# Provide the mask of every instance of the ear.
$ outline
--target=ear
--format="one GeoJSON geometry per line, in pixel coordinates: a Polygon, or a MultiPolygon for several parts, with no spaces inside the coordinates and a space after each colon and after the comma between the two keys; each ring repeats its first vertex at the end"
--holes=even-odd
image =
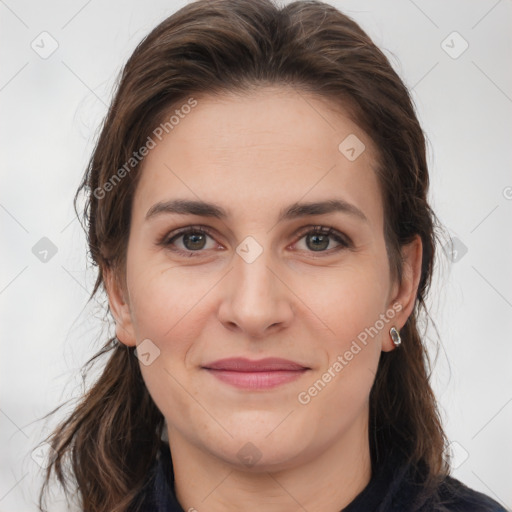
{"type": "Polygon", "coordinates": [[[132,322],[130,306],[126,298],[127,294],[120,285],[113,269],[108,268],[103,271],[104,284],[107,292],[110,308],[115,320],[115,326],[116,336],[119,341],[128,346],[136,346],[136,341],[135,330],[132,322]]]}
{"type": "MultiPolygon", "coordinates": [[[[399,331],[403,327],[414,309],[419,282],[421,277],[422,257],[422,243],[420,235],[416,235],[413,241],[402,247],[401,253],[403,270],[401,282],[395,281],[392,286],[388,308],[398,311],[391,322],[388,325],[388,330],[394,325],[399,331]]],[[[387,352],[396,348],[390,336],[387,332],[382,345],[382,350],[387,352]]]]}

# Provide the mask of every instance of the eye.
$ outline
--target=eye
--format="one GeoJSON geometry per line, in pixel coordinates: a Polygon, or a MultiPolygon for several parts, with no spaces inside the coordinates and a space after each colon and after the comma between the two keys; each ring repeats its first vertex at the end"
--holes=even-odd
{"type": "Polygon", "coordinates": [[[210,249],[214,248],[215,244],[211,247],[206,247],[207,238],[212,238],[209,231],[200,226],[190,226],[173,233],[169,236],[164,237],[161,244],[175,252],[182,255],[194,257],[200,255],[193,253],[198,253],[204,249],[210,249]],[[182,239],[181,244],[184,248],[179,248],[173,247],[179,239],[182,239]]]}
{"type": "MultiPolygon", "coordinates": [[[[214,249],[216,245],[214,242],[210,247],[207,247],[207,238],[213,239],[213,235],[208,230],[201,226],[188,226],[165,236],[159,243],[176,253],[189,257],[201,256],[201,250],[214,249]]],[[[350,240],[332,227],[320,226],[308,226],[300,231],[296,236],[300,236],[299,242],[305,238],[306,249],[300,249],[308,252],[325,253],[329,254],[352,246],[350,240]],[[339,245],[333,248],[329,247],[333,240],[339,245]]]]}
{"type": "Polygon", "coordinates": [[[318,252],[331,254],[332,252],[336,252],[342,249],[350,247],[351,243],[348,238],[343,235],[333,228],[324,226],[314,226],[312,229],[309,225],[297,235],[301,237],[299,241],[303,239],[305,240],[306,251],[313,252],[318,252]],[[337,247],[329,247],[332,243],[333,239],[338,245],[337,247]]]}

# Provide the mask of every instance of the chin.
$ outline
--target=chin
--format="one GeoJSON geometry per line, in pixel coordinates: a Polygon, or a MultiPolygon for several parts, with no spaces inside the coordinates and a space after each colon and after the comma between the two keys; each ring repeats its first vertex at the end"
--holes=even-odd
{"type": "Polygon", "coordinates": [[[290,431],[283,429],[281,435],[266,428],[261,431],[257,431],[254,426],[243,429],[244,435],[236,435],[227,439],[210,440],[205,446],[206,450],[229,465],[234,466],[239,470],[245,470],[251,472],[274,472],[288,469],[298,464],[302,459],[306,459],[310,448],[305,437],[298,434],[298,430],[294,429],[294,435],[290,435],[290,431]]]}

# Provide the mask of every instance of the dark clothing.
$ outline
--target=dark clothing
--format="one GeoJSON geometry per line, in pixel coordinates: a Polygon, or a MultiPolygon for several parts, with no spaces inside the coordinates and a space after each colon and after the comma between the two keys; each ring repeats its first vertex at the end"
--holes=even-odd
{"type": "MultiPolygon", "coordinates": [[[[426,497],[422,495],[423,487],[418,483],[421,473],[410,465],[397,463],[396,459],[388,456],[388,460],[373,472],[370,482],[352,502],[340,512],[508,512],[499,503],[489,497],[466,486],[460,481],[448,476],[438,488],[436,492],[426,497]]],[[[147,484],[141,493],[133,510],[139,512],[185,512],[176,499],[173,486],[174,482],[172,463],[169,445],[162,441],[161,450],[149,476],[147,484]]],[[[205,506],[200,509],[207,511],[209,507],[205,506]]]]}

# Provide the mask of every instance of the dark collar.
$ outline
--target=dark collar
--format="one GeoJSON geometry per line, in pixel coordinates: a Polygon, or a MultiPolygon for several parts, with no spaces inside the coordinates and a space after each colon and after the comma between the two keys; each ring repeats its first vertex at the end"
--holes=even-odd
{"type": "MultiPolygon", "coordinates": [[[[388,455],[385,462],[372,469],[372,477],[368,484],[342,512],[480,512],[507,512],[504,508],[488,496],[471,489],[452,477],[448,477],[441,483],[435,492],[426,497],[421,482],[424,474],[421,469],[402,462],[399,457],[388,455]]],[[[161,448],[146,485],[137,500],[139,512],[185,512],[177,500],[174,491],[174,477],[169,443],[162,441],[161,448]]]]}

